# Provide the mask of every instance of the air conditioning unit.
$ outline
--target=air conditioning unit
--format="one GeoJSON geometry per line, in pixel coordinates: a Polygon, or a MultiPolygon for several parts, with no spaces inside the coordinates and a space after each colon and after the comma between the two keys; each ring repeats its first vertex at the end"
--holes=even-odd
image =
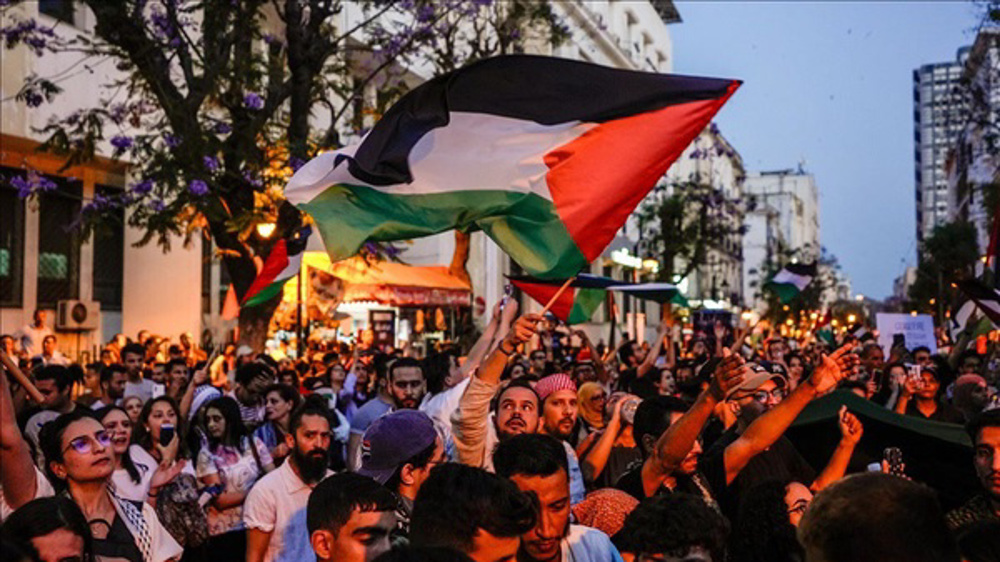
{"type": "Polygon", "coordinates": [[[62,300],[57,302],[56,326],[57,330],[74,331],[86,331],[98,329],[100,314],[100,303],[91,301],[67,300],[62,300]]]}

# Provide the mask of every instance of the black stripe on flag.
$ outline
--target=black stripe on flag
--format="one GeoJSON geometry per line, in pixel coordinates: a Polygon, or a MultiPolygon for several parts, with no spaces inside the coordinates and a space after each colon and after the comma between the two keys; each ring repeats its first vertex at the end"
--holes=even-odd
{"type": "Polygon", "coordinates": [[[975,302],[979,309],[996,325],[1000,325],[1000,293],[995,289],[989,287],[977,280],[962,280],[957,283],[959,289],[975,302]]]}
{"type": "Polygon", "coordinates": [[[785,265],[784,269],[790,273],[801,276],[807,276],[815,278],[817,275],[817,264],[815,261],[810,263],[790,263],[785,265]]]}
{"type": "Polygon", "coordinates": [[[565,59],[530,55],[505,55],[480,61],[428,81],[408,93],[389,109],[368,134],[352,158],[346,156],[351,174],[373,185],[393,185],[413,181],[407,161],[412,148],[428,131],[448,125],[450,112],[484,113],[550,125],[574,121],[600,123],[688,102],[715,99],[725,96],[736,81],[732,80],[630,71],[565,59]]]}

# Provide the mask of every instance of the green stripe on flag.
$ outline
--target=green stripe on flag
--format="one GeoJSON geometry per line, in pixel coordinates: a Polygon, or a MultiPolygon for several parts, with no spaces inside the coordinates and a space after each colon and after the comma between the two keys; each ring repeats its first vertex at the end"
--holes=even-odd
{"type": "Polygon", "coordinates": [[[578,288],[575,295],[574,302],[566,323],[571,325],[588,322],[592,317],[594,313],[604,300],[606,294],[606,290],[602,289],[578,288]]]}
{"type": "Polygon", "coordinates": [[[250,307],[259,305],[265,303],[279,294],[283,286],[288,279],[284,279],[270,284],[262,289],[255,295],[243,303],[242,307],[250,307]]]}
{"type": "Polygon", "coordinates": [[[429,194],[409,195],[392,194],[364,186],[338,184],[328,188],[313,200],[297,205],[313,217],[332,260],[336,261],[353,256],[364,242],[402,240],[426,236],[454,229],[482,229],[529,274],[542,278],[567,278],[575,276],[588,262],[570,236],[552,202],[532,193],[496,190],[456,191],[429,194]]]}
{"type": "Polygon", "coordinates": [[[779,283],[769,282],[764,284],[764,288],[772,291],[777,295],[781,303],[786,304],[800,294],[799,288],[792,284],[788,283],[779,283]]]}

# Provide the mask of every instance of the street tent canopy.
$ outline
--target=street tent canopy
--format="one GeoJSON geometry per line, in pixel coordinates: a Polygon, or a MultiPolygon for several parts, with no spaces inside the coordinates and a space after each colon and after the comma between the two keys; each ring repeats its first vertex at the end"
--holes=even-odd
{"type": "MultiPolygon", "coordinates": [[[[391,262],[366,263],[362,258],[357,257],[333,263],[326,252],[306,252],[303,259],[304,265],[316,268],[331,274],[344,282],[344,302],[374,301],[387,306],[470,306],[471,285],[448,272],[447,266],[414,266],[391,262]]],[[[286,299],[295,301],[296,283],[288,283],[286,287],[286,299]]]]}

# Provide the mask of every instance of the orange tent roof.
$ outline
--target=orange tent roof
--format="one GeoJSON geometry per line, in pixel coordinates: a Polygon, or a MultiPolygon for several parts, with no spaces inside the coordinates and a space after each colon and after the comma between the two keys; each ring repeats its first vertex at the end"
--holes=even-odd
{"type": "Polygon", "coordinates": [[[391,262],[380,262],[372,264],[367,264],[360,258],[353,258],[333,263],[327,271],[350,284],[367,285],[385,285],[470,291],[472,287],[461,279],[449,273],[447,267],[441,266],[413,266],[391,262]]]}

